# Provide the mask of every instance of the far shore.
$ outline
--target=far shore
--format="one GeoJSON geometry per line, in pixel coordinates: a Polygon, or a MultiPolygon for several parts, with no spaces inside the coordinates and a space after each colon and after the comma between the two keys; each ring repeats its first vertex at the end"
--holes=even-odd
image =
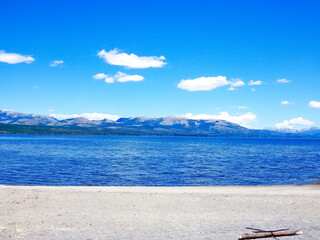
{"type": "Polygon", "coordinates": [[[253,186],[173,187],[73,187],[39,186],[8,186],[0,185],[0,239],[70,239],[74,240],[113,239],[201,239],[224,240],[238,239],[238,236],[250,231],[244,228],[249,227],[271,230],[286,228],[303,231],[305,235],[293,237],[285,237],[280,239],[302,239],[315,240],[320,238],[320,185],[290,186],[253,186]]]}

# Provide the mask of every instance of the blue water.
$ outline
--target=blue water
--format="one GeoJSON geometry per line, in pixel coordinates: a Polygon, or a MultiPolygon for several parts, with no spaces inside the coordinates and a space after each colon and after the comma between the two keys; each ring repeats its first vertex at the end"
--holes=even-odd
{"type": "Polygon", "coordinates": [[[88,186],[92,185],[107,186],[176,186],[217,185],[252,185],[303,184],[316,183],[320,176],[320,140],[304,139],[259,139],[225,138],[173,137],[138,137],[82,136],[52,136],[0,135],[0,184],[19,185],[61,185],[88,186]]]}

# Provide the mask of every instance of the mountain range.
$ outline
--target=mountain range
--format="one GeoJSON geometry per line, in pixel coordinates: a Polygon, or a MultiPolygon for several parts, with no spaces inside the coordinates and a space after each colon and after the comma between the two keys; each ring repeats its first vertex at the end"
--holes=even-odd
{"type": "Polygon", "coordinates": [[[60,120],[50,116],[20,113],[11,111],[0,110],[0,133],[5,134],[56,134],[79,135],[128,135],[161,136],[197,136],[220,137],[277,137],[281,138],[288,137],[303,137],[320,138],[320,128],[312,128],[293,132],[269,130],[267,129],[261,130],[245,128],[237,124],[222,120],[195,120],[178,117],[151,118],[141,117],[120,118],[115,121],[106,119],[100,120],[90,120],[82,117],[60,120]]]}

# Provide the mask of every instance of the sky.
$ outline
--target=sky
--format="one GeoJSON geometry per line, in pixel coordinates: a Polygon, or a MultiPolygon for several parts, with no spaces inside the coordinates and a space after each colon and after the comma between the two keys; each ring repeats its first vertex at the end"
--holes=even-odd
{"type": "Polygon", "coordinates": [[[93,119],[128,117],[152,117],[181,116],[193,119],[223,119],[253,128],[289,128],[299,129],[320,125],[320,1],[275,0],[263,1],[256,0],[230,1],[173,1],[100,1],[96,0],[88,1],[29,1],[1,0],[0,5],[0,109],[28,113],[50,115],[61,119],[82,116],[93,119]]]}

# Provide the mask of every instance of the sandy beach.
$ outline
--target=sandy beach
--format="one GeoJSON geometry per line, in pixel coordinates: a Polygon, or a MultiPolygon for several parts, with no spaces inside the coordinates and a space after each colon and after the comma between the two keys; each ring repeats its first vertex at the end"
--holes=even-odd
{"type": "Polygon", "coordinates": [[[244,227],[252,227],[270,230],[272,229],[287,228],[304,231],[304,236],[286,237],[280,239],[302,239],[315,240],[320,238],[320,185],[309,185],[307,186],[272,186],[250,187],[50,187],[18,186],[0,186],[0,239],[75,239],[79,240],[110,239],[237,239],[239,235],[249,231],[244,227]]]}

